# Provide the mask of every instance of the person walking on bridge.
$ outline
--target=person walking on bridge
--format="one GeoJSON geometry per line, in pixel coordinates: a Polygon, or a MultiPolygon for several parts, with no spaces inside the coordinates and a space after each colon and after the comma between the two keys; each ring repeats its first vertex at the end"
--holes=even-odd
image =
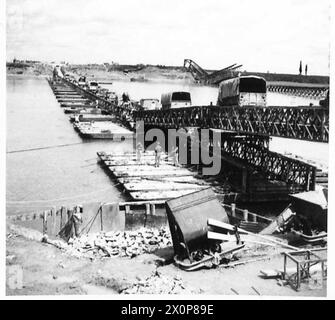
{"type": "Polygon", "coordinates": [[[172,151],[171,153],[173,158],[173,164],[174,166],[178,166],[179,162],[179,156],[178,147],[175,147],[172,151]]]}
{"type": "Polygon", "coordinates": [[[141,162],[141,155],[142,157],[143,146],[141,142],[138,142],[137,147],[137,160],[140,164],[141,162]]]}
{"type": "Polygon", "coordinates": [[[155,167],[159,167],[160,165],[160,160],[161,156],[162,148],[159,141],[157,141],[156,144],[156,146],[154,150],[155,152],[155,167]]]}

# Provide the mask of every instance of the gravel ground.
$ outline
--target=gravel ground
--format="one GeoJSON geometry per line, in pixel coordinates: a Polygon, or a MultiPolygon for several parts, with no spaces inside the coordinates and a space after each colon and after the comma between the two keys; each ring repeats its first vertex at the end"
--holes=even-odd
{"type": "Polygon", "coordinates": [[[76,257],[50,244],[37,241],[41,235],[37,232],[8,229],[6,244],[6,264],[7,276],[6,295],[42,295],[123,294],[139,294],[219,295],[310,296],[321,297],[326,296],[326,288],[312,288],[304,284],[301,291],[297,292],[280,281],[273,279],[264,279],[260,277],[260,269],[278,269],[283,267],[283,259],[276,248],[249,250],[245,252],[244,259],[252,259],[265,253],[270,254],[270,258],[229,268],[222,266],[215,269],[204,269],[192,272],[182,271],[171,262],[173,255],[173,248],[169,246],[157,248],[153,253],[142,253],[132,258],[128,256],[102,257],[94,259],[86,257],[76,257]],[[22,270],[22,288],[11,289],[11,274],[16,267],[22,270]]]}

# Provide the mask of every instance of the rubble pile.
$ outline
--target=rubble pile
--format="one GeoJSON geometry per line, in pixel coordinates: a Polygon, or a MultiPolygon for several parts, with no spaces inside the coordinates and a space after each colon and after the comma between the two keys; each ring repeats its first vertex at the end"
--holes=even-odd
{"type": "Polygon", "coordinates": [[[172,244],[169,228],[165,227],[158,229],[143,228],[133,231],[117,231],[101,233],[87,234],[81,236],[70,240],[67,248],[67,252],[75,256],[102,257],[128,257],[132,258],[144,253],[149,253],[161,248],[173,245],[172,244]]]}
{"type": "MultiPolygon", "coordinates": [[[[172,277],[168,276],[162,274],[156,270],[155,272],[146,279],[140,280],[132,285],[132,286],[125,289],[119,293],[126,294],[179,294],[183,293],[185,294],[187,290],[184,285],[180,277],[176,276],[172,277]]],[[[186,293],[192,293],[191,291],[186,293]]]]}

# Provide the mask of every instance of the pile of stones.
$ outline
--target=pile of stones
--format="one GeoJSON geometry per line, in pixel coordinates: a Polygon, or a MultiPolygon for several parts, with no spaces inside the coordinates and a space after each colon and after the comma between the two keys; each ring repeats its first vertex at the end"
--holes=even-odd
{"type": "Polygon", "coordinates": [[[156,270],[147,278],[142,280],[142,279],[132,285],[132,286],[125,289],[119,293],[126,294],[180,294],[191,293],[193,292],[186,288],[183,283],[181,278],[177,276],[172,277],[167,275],[162,274],[156,270]]]}
{"type": "Polygon", "coordinates": [[[84,234],[77,238],[71,239],[66,247],[66,251],[70,254],[77,257],[86,256],[91,258],[108,257],[128,257],[132,258],[144,253],[150,253],[158,249],[167,247],[172,245],[172,243],[169,229],[166,226],[159,229],[142,228],[134,231],[119,231],[84,234]]]}

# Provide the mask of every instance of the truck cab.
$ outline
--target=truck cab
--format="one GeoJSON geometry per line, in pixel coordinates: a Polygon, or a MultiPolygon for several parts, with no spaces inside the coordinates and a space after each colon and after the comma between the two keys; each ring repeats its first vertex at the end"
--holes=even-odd
{"type": "Polygon", "coordinates": [[[191,96],[189,92],[181,91],[177,92],[170,92],[166,94],[162,94],[161,99],[161,103],[163,111],[164,110],[178,108],[190,107],[192,103],[191,102],[191,96]]]}
{"type": "Polygon", "coordinates": [[[88,89],[93,92],[96,93],[98,90],[99,86],[98,82],[94,81],[90,81],[89,84],[88,89]]]}
{"type": "Polygon", "coordinates": [[[78,85],[81,87],[84,87],[86,84],[86,77],[84,76],[80,76],[82,77],[79,77],[78,81],[78,85]]]}

